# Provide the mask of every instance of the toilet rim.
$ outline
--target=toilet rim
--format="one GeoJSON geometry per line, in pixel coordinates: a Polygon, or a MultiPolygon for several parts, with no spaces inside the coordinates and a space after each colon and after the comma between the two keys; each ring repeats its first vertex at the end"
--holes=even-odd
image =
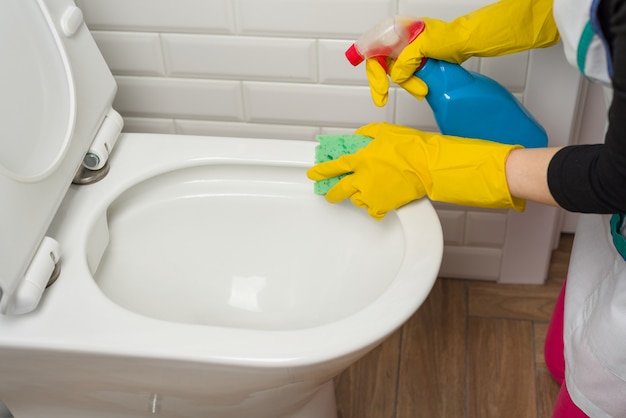
{"type": "Polygon", "coordinates": [[[78,201],[69,211],[86,211],[90,214],[80,222],[75,222],[64,233],[75,238],[66,250],[61,280],[51,287],[38,310],[24,317],[3,317],[0,322],[7,331],[0,336],[0,345],[35,349],[42,346],[52,349],[109,354],[177,358],[187,361],[207,361],[264,367],[289,365],[293,366],[317,363],[371,347],[403,324],[426,298],[436,278],[443,250],[443,244],[438,218],[429,200],[416,201],[398,210],[397,215],[406,230],[415,230],[434,238],[427,243],[414,239],[408,239],[404,254],[427,253],[427,262],[417,263],[403,262],[402,271],[378,299],[358,312],[335,322],[311,328],[284,330],[255,330],[169,322],[141,315],[120,307],[103,294],[90,274],[84,254],[88,237],[86,227],[124,191],[147,178],[183,167],[208,164],[276,164],[305,168],[310,166],[315,142],[232,138],[182,137],[170,135],[124,134],[133,138],[127,141],[121,138],[115,156],[114,168],[106,179],[73,195],[78,201]],[[148,145],[154,154],[152,159],[139,167],[133,167],[132,159],[148,145]],[[89,206],[80,200],[90,198],[89,206]],[[81,298],[69,299],[73,293],[81,298]],[[420,279],[410,279],[418,274],[420,279]]]}

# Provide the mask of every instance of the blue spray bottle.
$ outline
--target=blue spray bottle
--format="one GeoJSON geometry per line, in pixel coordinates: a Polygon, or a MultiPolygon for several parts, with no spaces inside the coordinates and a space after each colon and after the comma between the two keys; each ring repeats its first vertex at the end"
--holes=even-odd
{"type": "MultiPolygon", "coordinates": [[[[483,75],[465,69],[459,65],[426,57],[415,74],[425,82],[429,89],[426,99],[434,113],[435,119],[442,134],[490,140],[508,144],[519,144],[527,148],[547,147],[548,139],[545,130],[521,103],[507,90],[497,82],[483,75]]],[[[377,57],[385,69],[386,67],[385,57],[396,58],[405,46],[415,39],[424,29],[424,22],[412,18],[396,16],[384,20],[357,40],[346,52],[346,56],[353,65],[357,65],[367,58],[377,57]]]]}

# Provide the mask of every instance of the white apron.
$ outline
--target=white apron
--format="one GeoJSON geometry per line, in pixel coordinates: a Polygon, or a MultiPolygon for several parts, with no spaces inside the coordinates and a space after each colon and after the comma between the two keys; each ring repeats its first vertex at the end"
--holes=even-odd
{"type": "MultiPolygon", "coordinates": [[[[617,215],[581,215],[576,232],[568,274],[565,303],[564,332],[566,367],[566,384],[571,397],[577,406],[591,417],[626,417],[626,260],[626,240],[623,235],[623,218],[617,215]]],[[[589,79],[610,87],[610,60],[602,38],[599,34],[599,25],[589,18],[600,1],[594,0],[554,0],[554,14],[568,59],[575,66],[589,79]]]]}

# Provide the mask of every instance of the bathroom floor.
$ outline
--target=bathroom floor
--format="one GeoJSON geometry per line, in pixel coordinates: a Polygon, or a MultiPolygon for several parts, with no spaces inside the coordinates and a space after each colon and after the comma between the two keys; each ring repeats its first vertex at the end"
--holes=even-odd
{"type": "Polygon", "coordinates": [[[407,323],[376,349],[335,379],[339,418],[455,418],[459,417],[480,418],[549,418],[559,388],[547,371],[543,358],[543,344],[553,305],[565,277],[573,238],[573,234],[563,234],[558,248],[553,252],[548,281],[543,286],[507,285],[479,281],[440,278],[425,303],[407,323]]]}

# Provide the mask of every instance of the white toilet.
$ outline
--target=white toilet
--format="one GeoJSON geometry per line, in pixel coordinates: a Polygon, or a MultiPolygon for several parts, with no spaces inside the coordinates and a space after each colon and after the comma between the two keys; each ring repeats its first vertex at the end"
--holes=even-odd
{"type": "Polygon", "coordinates": [[[403,324],[418,309],[434,283],[443,253],[442,231],[435,212],[427,199],[412,203],[377,222],[350,204],[330,205],[312,192],[313,185],[304,175],[314,156],[313,142],[119,133],[123,122],[111,106],[117,86],[82,20],[82,14],[71,0],[5,0],[0,3],[0,125],[3,131],[0,141],[0,413],[21,417],[96,417],[321,418],[336,417],[332,379],[403,324]],[[93,184],[71,185],[73,178],[81,182],[105,175],[93,184]]]}

